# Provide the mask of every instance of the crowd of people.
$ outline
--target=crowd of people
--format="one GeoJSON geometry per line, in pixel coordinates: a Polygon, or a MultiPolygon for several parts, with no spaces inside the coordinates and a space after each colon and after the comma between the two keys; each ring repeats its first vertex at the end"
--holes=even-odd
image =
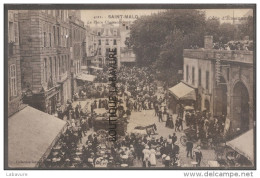
{"type": "MultiPolygon", "coordinates": [[[[200,165],[202,158],[201,146],[206,142],[206,144],[211,145],[219,143],[223,137],[225,120],[225,116],[218,118],[211,117],[211,113],[192,110],[190,111],[184,111],[182,104],[175,120],[172,114],[167,107],[167,87],[158,87],[153,72],[147,67],[140,68],[134,67],[130,68],[126,67],[121,67],[118,71],[117,77],[118,97],[118,102],[117,113],[119,118],[125,118],[129,121],[132,112],[142,112],[145,116],[146,110],[154,110],[154,117],[158,117],[158,122],[165,122],[165,127],[172,129],[172,133],[168,138],[161,137],[152,132],[144,134],[132,133],[124,133],[119,135],[116,142],[107,141],[107,133],[100,133],[97,129],[93,129],[96,116],[101,116],[95,111],[98,109],[103,109],[108,112],[108,102],[109,85],[104,80],[106,73],[104,72],[99,73],[95,82],[84,84],[79,93],[79,97],[75,97],[75,100],[86,99],[91,99],[89,104],[90,108],[83,108],[80,103],[73,107],[71,101],[68,101],[67,105],[63,113],[58,111],[58,117],[67,120],[68,128],[57,144],[52,150],[45,162],[45,167],[75,168],[118,168],[141,167],[148,168],[162,166],[168,168],[180,167],[184,166],[179,155],[180,151],[180,146],[178,145],[176,133],[185,131],[183,123],[185,127],[194,131],[194,140],[188,138],[186,145],[187,157],[193,159],[194,155],[198,167],[200,165]],[[200,146],[194,146],[195,143],[200,146]]],[[[155,129],[157,124],[152,124],[155,129]]]]}
{"type": "Polygon", "coordinates": [[[242,50],[253,51],[253,41],[245,40],[243,41],[231,41],[226,44],[224,44],[221,42],[213,43],[213,49],[222,50],[242,50]]]}

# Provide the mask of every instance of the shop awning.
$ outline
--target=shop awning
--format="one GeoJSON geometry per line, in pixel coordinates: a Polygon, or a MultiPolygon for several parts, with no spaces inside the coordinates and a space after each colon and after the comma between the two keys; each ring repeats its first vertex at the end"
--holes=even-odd
{"type": "Polygon", "coordinates": [[[96,77],[96,76],[83,73],[82,73],[78,75],[77,78],[78,79],[80,80],[93,82],[96,77]]]}
{"type": "Polygon", "coordinates": [[[234,139],[226,143],[226,144],[232,148],[240,154],[244,156],[249,160],[252,162],[254,162],[254,136],[253,129],[250,130],[234,139]]]}
{"type": "Polygon", "coordinates": [[[12,168],[34,168],[38,166],[38,163],[42,162],[49,154],[51,149],[55,144],[59,138],[61,133],[65,131],[66,127],[66,122],[57,118],[53,116],[28,106],[26,107],[9,118],[8,119],[8,166],[12,168]]]}
{"type": "Polygon", "coordinates": [[[92,66],[89,67],[96,70],[103,70],[103,68],[92,66]]]}
{"type": "Polygon", "coordinates": [[[180,83],[169,89],[169,91],[177,98],[175,99],[182,100],[196,100],[196,94],[194,89],[185,84],[181,82],[182,83],[180,83]]]}

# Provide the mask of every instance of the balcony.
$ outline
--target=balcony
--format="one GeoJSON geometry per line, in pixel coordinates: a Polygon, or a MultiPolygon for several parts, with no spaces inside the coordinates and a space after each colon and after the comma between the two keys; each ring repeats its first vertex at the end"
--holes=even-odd
{"type": "Polygon", "coordinates": [[[229,50],[223,50],[205,49],[185,49],[183,55],[186,58],[205,59],[219,59],[227,61],[236,62],[247,63],[252,64],[253,62],[253,51],[237,50],[227,51],[229,50]]]}

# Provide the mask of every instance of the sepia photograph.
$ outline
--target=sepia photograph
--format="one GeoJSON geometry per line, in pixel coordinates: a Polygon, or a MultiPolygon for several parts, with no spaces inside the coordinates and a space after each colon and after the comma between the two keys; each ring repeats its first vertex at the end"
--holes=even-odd
{"type": "Polygon", "coordinates": [[[109,4],[56,5],[4,4],[4,81],[5,96],[4,115],[4,169],[9,170],[222,170],[256,170],[256,4],[202,5],[147,4],[137,5],[109,4]]]}

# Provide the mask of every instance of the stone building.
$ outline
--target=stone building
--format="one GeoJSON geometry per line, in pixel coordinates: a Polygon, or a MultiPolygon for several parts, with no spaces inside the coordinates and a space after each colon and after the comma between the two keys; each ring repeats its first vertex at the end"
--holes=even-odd
{"type": "Polygon", "coordinates": [[[69,33],[70,27],[68,10],[19,10],[19,17],[20,41],[21,58],[22,88],[24,95],[23,99],[25,103],[50,114],[54,114],[57,108],[56,107],[59,102],[63,107],[70,98],[71,100],[71,90],[70,67],[70,54],[69,33]]]}
{"type": "Polygon", "coordinates": [[[119,28],[111,24],[105,24],[100,27],[97,27],[93,28],[93,32],[97,35],[96,36],[94,44],[96,47],[96,52],[95,56],[94,61],[90,62],[94,65],[93,66],[101,68],[106,67],[106,66],[108,63],[108,54],[109,48],[118,50],[117,51],[117,63],[119,68],[120,66],[120,47],[121,41],[120,32],[119,28]]]}
{"type": "Polygon", "coordinates": [[[237,51],[219,50],[211,49],[212,38],[205,38],[205,49],[184,49],[183,83],[192,88],[196,91],[196,101],[195,106],[200,110],[207,110],[211,112],[214,117],[224,116],[228,119],[230,119],[230,130],[233,134],[242,133],[254,127],[255,110],[254,99],[255,97],[254,92],[254,81],[253,52],[249,51],[235,50],[237,51]]]}
{"type": "Polygon", "coordinates": [[[88,26],[86,28],[86,57],[84,61],[84,65],[90,67],[92,62],[94,62],[94,59],[96,55],[97,47],[96,42],[95,44],[95,39],[97,35],[93,30],[93,29],[88,26]]]}
{"type": "Polygon", "coordinates": [[[70,10],[69,14],[70,34],[69,32],[70,40],[70,48],[71,56],[70,54],[71,60],[71,73],[72,93],[77,92],[77,79],[76,81],[77,76],[81,73],[81,69],[83,65],[84,61],[84,59],[86,56],[86,29],[84,25],[84,23],[81,19],[80,13],[77,13],[80,11],[70,10]]]}
{"type": "Polygon", "coordinates": [[[7,46],[8,52],[8,117],[10,116],[19,110],[21,103],[21,98],[22,94],[21,89],[21,79],[20,60],[20,56],[19,35],[18,13],[18,11],[16,10],[9,10],[8,13],[8,48],[7,46]]]}

